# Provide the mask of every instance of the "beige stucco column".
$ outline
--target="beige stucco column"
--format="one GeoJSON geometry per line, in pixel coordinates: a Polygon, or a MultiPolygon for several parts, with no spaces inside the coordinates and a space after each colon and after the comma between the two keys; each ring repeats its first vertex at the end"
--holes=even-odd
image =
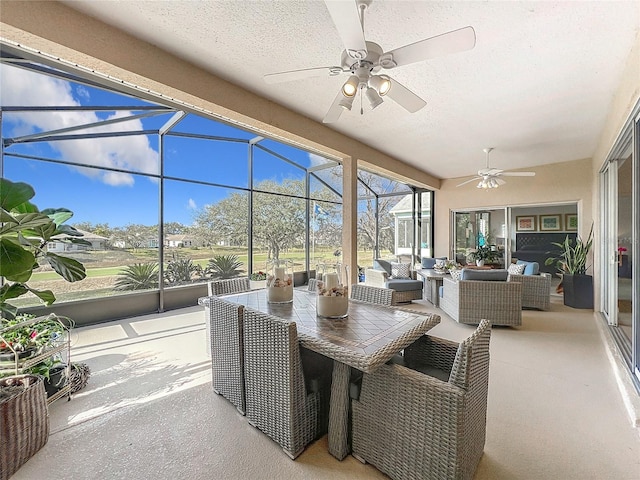
{"type": "Polygon", "coordinates": [[[343,194],[342,198],[343,204],[342,254],[343,263],[349,266],[350,276],[349,280],[352,284],[357,283],[358,274],[357,265],[357,163],[357,159],[351,157],[347,157],[342,159],[343,165],[343,194]]]}

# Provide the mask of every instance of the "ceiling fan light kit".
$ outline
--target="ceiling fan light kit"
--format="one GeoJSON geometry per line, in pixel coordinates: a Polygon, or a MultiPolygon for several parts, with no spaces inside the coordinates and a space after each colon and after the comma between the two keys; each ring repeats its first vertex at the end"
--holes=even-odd
{"type": "Polygon", "coordinates": [[[374,88],[370,87],[367,87],[365,94],[372,110],[383,103],[383,99],[374,88]]]}
{"type": "Polygon", "coordinates": [[[334,76],[345,73],[351,74],[349,78],[342,86],[324,118],[322,123],[331,123],[337,121],[344,109],[351,110],[353,99],[359,90],[366,96],[372,110],[384,102],[382,97],[388,94],[389,98],[409,112],[414,113],[427,105],[424,100],[407,88],[389,76],[376,74],[382,69],[391,69],[445,55],[473,49],[476,41],[474,29],[469,26],[432,37],[386,52],[377,44],[366,40],[364,34],[364,13],[373,0],[325,0],[326,6],[345,48],[342,52],[340,66],[317,67],[267,74],[263,77],[268,84],[297,80],[322,75],[334,76]]]}
{"type": "Polygon", "coordinates": [[[380,96],[386,95],[389,91],[391,87],[391,82],[390,78],[386,75],[375,75],[370,77],[368,82],[369,86],[375,89],[380,96]]]}
{"type": "Polygon", "coordinates": [[[342,88],[342,93],[347,97],[353,97],[356,93],[360,84],[360,79],[355,75],[351,75],[345,83],[342,88]]]}

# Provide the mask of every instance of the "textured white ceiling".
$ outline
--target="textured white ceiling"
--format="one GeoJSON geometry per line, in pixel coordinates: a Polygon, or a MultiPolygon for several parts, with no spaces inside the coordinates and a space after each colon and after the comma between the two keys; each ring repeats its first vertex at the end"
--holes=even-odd
{"type": "MultiPolygon", "coordinates": [[[[426,107],[412,115],[390,100],[374,110],[354,108],[331,127],[438,177],[447,178],[472,175],[485,164],[484,147],[496,147],[491,154],[491,167],[507,169],[520,168],[591,157],[603,128],[606,115],[640,27],[640,5],[639,1],[421,1],[375,0],[365,14],[365,36],[386,51],[468,25],[475,27],[477,39],[475,49],[385,71],[428,102],[426,107]]],[[[346,76],[313,78],[268,86],[261,77],[266,73],[339,64],[343,46],[323,1],[294,0],[272,1],[191,1],[75,0],[66,2],[69,6],[115,26],[263,96],[321,122],[346,76]]]]}

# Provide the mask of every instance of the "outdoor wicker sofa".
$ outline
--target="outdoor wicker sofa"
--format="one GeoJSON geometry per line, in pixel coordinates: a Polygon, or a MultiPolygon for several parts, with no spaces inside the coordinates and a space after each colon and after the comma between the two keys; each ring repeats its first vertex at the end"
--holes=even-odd
{"type": "Polygon", "coordinates": [[[299,346],[296,323],[248,308],[244,312],[244,365],[247,413],[249,423],[261,430],[279,444],[290,458],[295,459],[309,443],[327,432],[332,368],[333,360],[299,346]]]}
{"type": "Polygon", "coordinates": [[[493,325],[518,326],[522,324],[522,282],[507,282],[505,273],[505,281],[477,280],[454,280],[450,278],[443,278],[442,294],[439,301],[440,308],[458,323],[471,324],[478,324],[484,318],[490,319],[493,325]]]}
{"type": "Polygon", "coordinates": [[[404,350],[406,366],[395,364],[383,365],[373,373],[363,375],[359,398],[352,400],[353,422],[352,436],[353,455],[361,461],[370,463],[394,480],[425,479],[441,480],[452,479],[471,479],[482,456],[485,443],[491,325],[488,320],[481,320],[475,332],[460,344],[426,335],[404,350]]]}

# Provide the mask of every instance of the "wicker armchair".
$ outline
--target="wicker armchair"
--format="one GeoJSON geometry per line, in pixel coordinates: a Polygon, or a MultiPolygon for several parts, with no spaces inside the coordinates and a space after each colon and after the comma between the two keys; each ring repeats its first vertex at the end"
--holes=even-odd
{"type": "Polygon", "coordinates": [[[456,281],[450,278],[443,278],[442,296],[439,301],[440,308],[458,323],[471,324],[479,324],[484,317],[490,319],[493,325],[518,326],[522,324],[522,284],[518,282],[470,280],[462,280],[456,281]]]}
{"type": "Polygon", "coordinates": [[[359,399],[352,401],[353,419],[353,455],[364,462],[369,462],[394,480],[415,479],[471,479],[482,456],[485,442],[491,323],[483,319],[474,333],[461,344],[429,336],[423,336],[405,351],[406,367],[398,364],[384,365],[371,374],[364,374],[359,399]]]}
{"type": "Polygon", "coordinates": [[[248,277],[239,277],[237,278],[219,280],[208,282],[208,292],[209,296],[214,295],[221,295],[245,292],[250,290],[250,283],[248,277]]]}
{"type": "Polygon", "coordinates": [[[299,346],[296,323],[247,308],[245,312],[244,334],[245,378],[247,417],[249,422],[281,445],[286,454],[295,459],[307,445],[327,431],[329,408],[330,388],[333,362],[328,358],[299,346]]]}
{"type": "Polygon", "coordinates": [[[385,270],[370,269],[365,270],[365,285],[382,288],[390,289],[392,293],[392,304],[395,305],[403,303],[409,303],[413,300],[417,300],[422,299],[423,295],[422,285],[422,281],[417,281],[417,275],[415,271],[411,271],[411,279],[415,281],[415,288],[407,290],[396,290],[388,286],[390,280],[389,275],[385,270]]]}
{"type": "Polygon", "coordinates": [[[546,273],[542,273],[538,275],[524,275],[510,274],[508,281],[513,282],[518,282],[522,283],[522,307],[532,309],[549,310],[550,306],[551,282],[551,275],[546,273]]]}
{"type": "Polygon", "coordinates": [[[207,297],[209,316],[209,324],[212,366],[212,382],[213,388],[216,393],[225,397],[244,415],[246,410],[244,379],[243,350],[243,316],[244,306],[228,302],[216,296],[207,297]]]}
{"type": "Polygon", "coordinates": [[[393,301],[393,290],[385,288],[375,287],[367,285],[355,284],[351,286],[351,299],[371,303],[391,306],[393,301]]]}

